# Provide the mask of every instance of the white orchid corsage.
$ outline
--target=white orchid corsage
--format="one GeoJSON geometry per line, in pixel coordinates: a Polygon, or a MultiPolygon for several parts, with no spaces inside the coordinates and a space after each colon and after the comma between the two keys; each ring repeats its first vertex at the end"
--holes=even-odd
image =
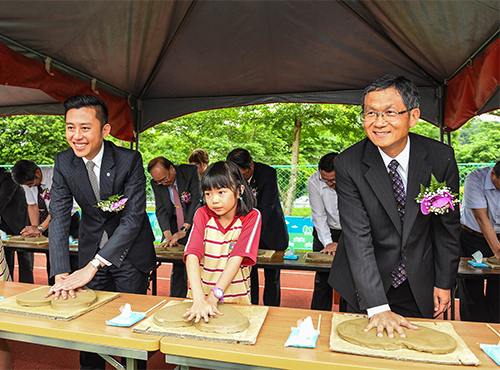
{"type": "Polygon", "coordinates": [[[432,173],[430,186],[426,188],[421,183],[421,191],[415,200],[421,204],[421,210],[424,215],[431,213],[439,215],[449,212],[449,209],[454,210],[454,205],[460,201],[456,197],[458,194],[451,193],[451,189],[446,185],[446,182],[439,183],[432,173]]]}
{"type": "Polygon", "coordinates": [[[254,187],[250,187],[251,191],[255,198],[257,198],[258,194],[257,187],[253,188],[254,187]]]}
{"type": "Polygon", "coordinates": [[[184,204],[188,204],[191,203],[191,194],[189,192],[185,191],[181,194],[180,199],[184,204]]]}
{"type": "Polygon", "coordinates": [[[123,209],[128,199],[129,198],[123,198],[123,195],[112,195],[114,196],[110,196],[108,200],[102,200],[98,201],[96,206],[95,207],[99,208],[104,211],[109,212],[113,212],[117,213],[123,209]]]}
{"type": "Polygon", "coordinates": [[[46,200],[50,200],[51,199],[51,195],[50,190],[49,188],[45,188],[45,190],[44,188],[41,194],[42,199],[46,200]]]}

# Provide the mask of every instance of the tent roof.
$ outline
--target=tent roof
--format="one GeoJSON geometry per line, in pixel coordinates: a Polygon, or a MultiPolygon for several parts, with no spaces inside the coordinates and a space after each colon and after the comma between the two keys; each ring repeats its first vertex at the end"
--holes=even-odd
{"type": "MultiPolygon", "coordinates": [[[[96,78],[96,90],[110,93],[128,102],[133,108],[127,120],[134,119],[138,132],[171,118],[195,111],[228,106],[284,101],[358,104],[361,91],[372,79],[384,74],[403,74],[416,82],[422,93],[422,117],[432,123],[444,122],[449,130],[458,129],[468,114],[500,108],[498,91],[500,73],[493,67],[486,76],[471,76],[489,80],[489,94],[476,99],[475,92],[485,84],[472,86],[474,105],[465,115],[455,113],[452,120],[443,121],[444,106],[439,99],[440,93],[459,102],[463,92],[445,88],[472,59],[488,54],[498,58],[498,36],[500,28],[500,4],[499,0],[463,1],[436,0],[392,1],[349,0],[329,1],[124,1],[73,0],[69,1],[0,1],[0,42],[41,63],[38,68],[44,71],[45,56],[52,58],[51,67],[80,79],[91,94],[91,79],[96,78]]],[[[47,87],[45,92],[30,91],[24,92],[0,85],[0,115],[27,111],[33,113],[61,112],[58,98],[47,87]]],[[[132,140],[132,129],[130,125],[111,134],[132,140]]],[[[3,75],[0,70],[0,82],[4,84],[3,75]]],[[[464,84],[456,83],[463,90],[464,84]]]]}

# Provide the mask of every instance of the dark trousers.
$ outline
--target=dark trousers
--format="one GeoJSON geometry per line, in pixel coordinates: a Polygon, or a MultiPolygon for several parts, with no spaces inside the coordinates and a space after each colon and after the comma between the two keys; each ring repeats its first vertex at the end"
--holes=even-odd
{"type": "MultiPolygon", "coordinates": [[[[311,309],[318,310],[323,310],[328,311],[332,310],[333,296],[333,289],[328,282],[329,272],[316,272],[315,278],[314,289],[311,305],[311,309]]],[[[314,227],[313,232],[313,252],[319,252],[324,249],[325,246],[320,242],[316,229],[314,227]]],[[[333,242],[338,242],[341,234],[341,230],[330,229],[331,236],[333,242]]]]}
{"type": "MultiPolygon", "coordinates": [[[[499,276],[485,279],[459,279],[460,317],[462,321],[489,322],[496,323],[500,323],[500,291],[499,276]],[[486,289],[483,287],[486,279],[486,289]]],[[[484,257],[491,257],[493,253],[487,242],[484,238],[463,229],[461,229],[460,239],[461,245],[461,257],[469,257],[478,250],[482,252],[484,257]]]]}
{"type": "MultiPolygon", "coordinates": [[[[148,278],[149,274],[140,271],[132,265],[128,259],[125,259],[119,269],[112,265],[103,267],[99,270],[91,281],[87,285],[88,288],[95,290],[114,291],[126,293],[147,294],[148,282],[148,278]]],[[[105,360],[99,355],[95,353],[85,352],[80,352],[80,361],[81,369],[105,369],[105,360]]],[[[147,361],[137,361],[138,369],[146,369],[147,361]]]]}
{"type": "MultiPolygon", "coordinates": [[[[263,302],[265,306],[280,306],[281,297],[280,282],[280,270],[276,269],[264,268],[264,273],[265,281],[264,285],[263,302]]],[[[259,277],[257,268],[253,267],[250,274],[251,292],[251,303],[255,305],[259,305],[259,277]]],[[[260,239],[259,248],[269,250],[273,248],[268,246],[260,239]]]]}
{"type": "MultiPolygon", "coordinates": [[[[269,306],[279,306],[281,297],[280,286],[280,269],[274,269],[264,268],[265,285],[264,288],[263,301],[264,305],[269,306]]],[[[259,304],[259,283],[258,268],[253,267],[250,274],[251,282],[251,303],[257,305],[259,304]]]]}
{"type": "MultiPolygon", "coordinates": [[[[34,283],[33,272],[34,256],[33,252],[18,252],[17,253],[19,269],[19,282],[26,283],[34,283]]],[[[15,255],[16,251],[8,250],[4,248],[5,257],[12,279],[14,279],[14,275],[15,255]]],[[[19,235],[20,231],[12,230],[6,223],[2,223],[1,229],[9,235],[19,235]]]]}
{"type": "Polygon", "coordinates": [[[184,263],[173,263],[170,280],[170,297],[186,298],[187,294],[187,273],[186,268],[184,263]]]}
{"type": "MultiPolygon", "coordinates": [[[[391,287],[387,293],[387,297],[391,310],[391,311],[404,317],[414,317],[421,318],[423,317],[417,305],[409,284],[407,280],[397,288],[391,287]]],[[[366,314],[366,310],[360,310],[350,305],[346,300],[341,297],[338,311],[343,312],[366,314]]]]}
{"type": "MultiPolygon", "coordinates": [[[[78,239],[79,226],[80,220],[80,216],[78,212],[74,213],[71,218],[70,229],[70,236],[74,239],[78,239]]],[[[46,264],[47,268],[48,284],[52,286],[55,284],[55,277],[50,277],[50,263],[49,252],[46,255],[46,264]]],[[[71,272],[78,270],[78,255],[70,255],[70,260],[71,272]]],[[[49,237],[48,228],[43,234],[44,236],[49,237]]]]}

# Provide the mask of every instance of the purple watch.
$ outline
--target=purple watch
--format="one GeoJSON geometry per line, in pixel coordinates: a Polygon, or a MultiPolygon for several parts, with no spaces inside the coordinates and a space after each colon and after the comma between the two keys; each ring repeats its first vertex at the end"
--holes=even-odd
{"type": "Polygon", "coordinates": [[[217,287],[213,287],[211,290],[214,294],[215,297],[219,299],[220,302],[224,302],[224,292],[221,288],[217,287]]]}

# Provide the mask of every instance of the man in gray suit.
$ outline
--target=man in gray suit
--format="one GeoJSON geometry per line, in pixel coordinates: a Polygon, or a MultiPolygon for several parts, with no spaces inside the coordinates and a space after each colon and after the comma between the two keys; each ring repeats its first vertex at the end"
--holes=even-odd
{"type": "MultiPolygon", "coordinates": [[[[146,179],[140,152],[118,147],[105,140],[111,129],[108,119],[108,111],[104,102],[95,96],[84,95],[68,98],[64,104],[66,115],[66,138],[71,148],[58,154],[55,159],[50,208],[51,219],[49,225],[51,275],[55,275],[55,284],[46,296],[55,293],[55,298],[70,299],[75,297],[74,291],[85,285],[91,289],[146,294],[149,274],[155,265],[156,258],[153,245],[154,237],[146,212],[146,179]],[[69,235],[73,197],[80,206],[82,212],[79,233],[79,269],[70,275],[69,235]],[[107,200],[113,196],[122,196],[127,200],[123,208],[116,211],[109,211],[96,207],[99,200],[107,200]]],[[[105,361],[97,354],[82,352],[80,358],[81,368],[96,369],[105,367],[105,361]]]]}
{"type": "MultiPolygon", "coordinates": [[[[174,166],[170,161],[163,157],[158,157],[151,160],[148,165],[148,172],[152,175],[151,185],[155,195],[156,215],[165,240],[162,246],[169,247],[180,244],[185,245],[188,239],[196,209],[200,206],[201,190],[200,180],[197,167],[189,164],[174,166]]],[[[187,293],[187,278],[185,266],[183,262],[173,264],[170,282],[170,297],[176,297],[185,298],[187,293]]]]}
{"type": "Polygon", "coordinates": [[[420,115],[418,90],[413,82],[402,76],[384,76],[375,80],[365,89],[362,99],[364,128],[368,137],[349,148],[336,157],[335,164],[339,209],[342,231],[328,283],[342,296],[341,311],[369,313],[370,322],[365,330],[375,329],[380,337],[386,329],[388,336],[393,337],[396,330],[404,338],[404,327],[415,329],[403,316],[433,318],[449,307],[459,260],[459,209],[439,215],[433,214],[424,215],[415,199],[420,191],[420,185],[429,186],[432,173],[439,182],[446,182],[452,193],[459,193],[459,175],[452,148],[437,141],[409,133],[409,129],[417,124],[420,115]]]}

